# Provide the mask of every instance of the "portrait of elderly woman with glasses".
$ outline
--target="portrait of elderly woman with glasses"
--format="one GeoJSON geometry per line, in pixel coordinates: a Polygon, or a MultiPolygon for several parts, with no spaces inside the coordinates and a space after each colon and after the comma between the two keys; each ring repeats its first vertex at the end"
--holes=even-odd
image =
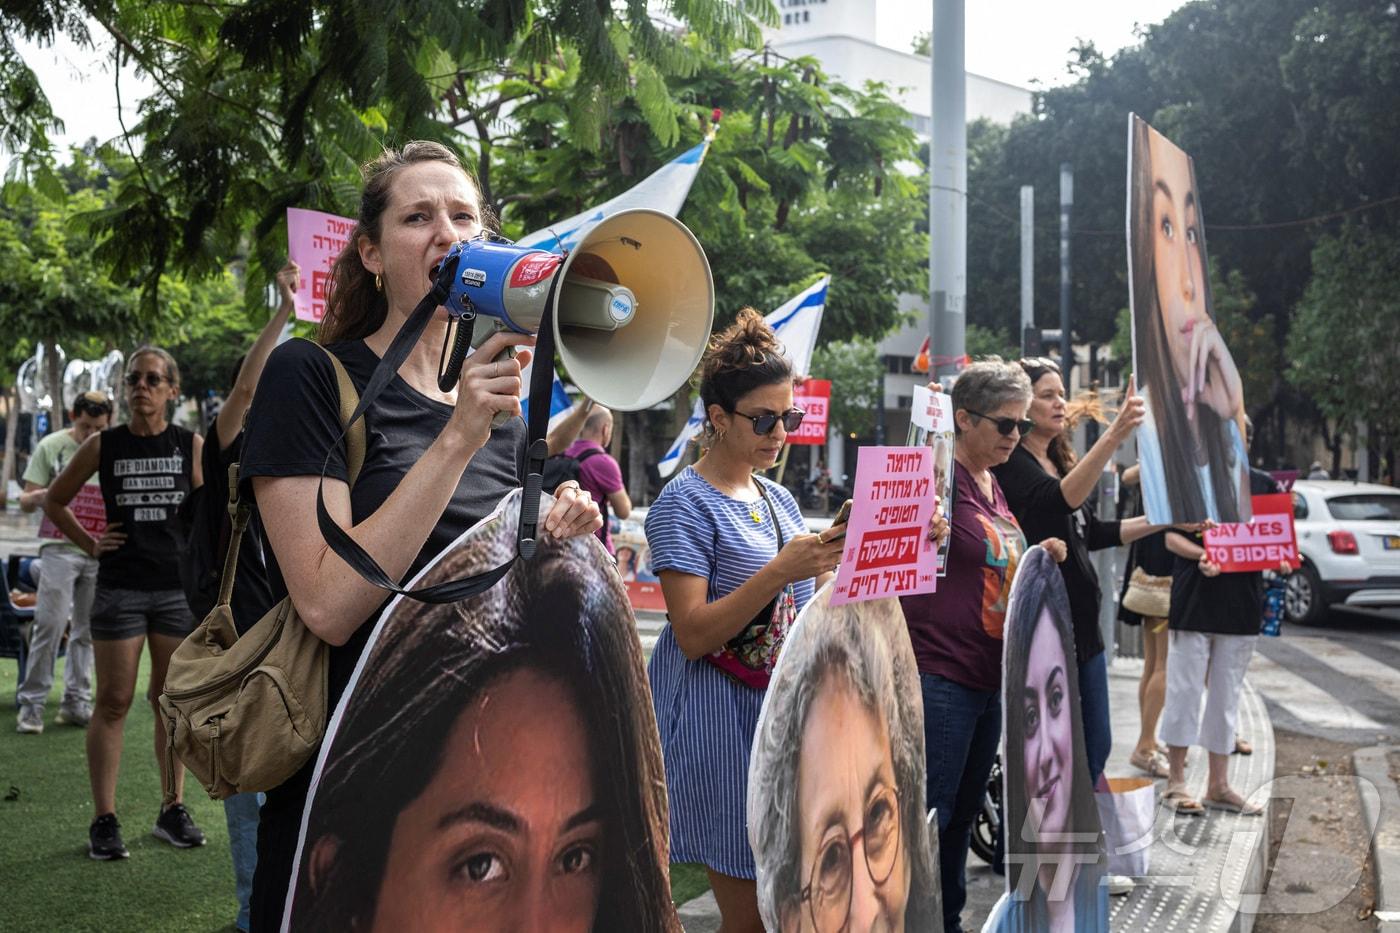
{"type": "Polygon", "coordinates": [[[930,930],[940,925],[938,882],[925,819],[923,716],[918,674],[898,602],[890,599],[830,607],[830,585],[816,595],[790,634],[770,684],[755,739],[748,788],[749,835],[756,862],[759,907],[766,929],[783,931],[930,930]]]}

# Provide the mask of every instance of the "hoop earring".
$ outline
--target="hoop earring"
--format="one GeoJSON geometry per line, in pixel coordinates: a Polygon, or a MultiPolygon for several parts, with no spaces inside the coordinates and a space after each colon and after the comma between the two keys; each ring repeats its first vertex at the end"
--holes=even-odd
{"type": "Polygon", "coordinates": [[[382,279],[380,274],[375,274],[374,281],[375,279],[375,287],[377,292],[382,292],[382,279]]]}

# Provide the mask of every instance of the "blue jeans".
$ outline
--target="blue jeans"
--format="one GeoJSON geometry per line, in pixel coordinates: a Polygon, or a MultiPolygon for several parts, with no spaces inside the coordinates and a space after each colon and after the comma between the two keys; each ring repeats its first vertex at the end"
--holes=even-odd
{"type": "Polygon", "coordinates": [[[974,691],[937,675],[921,674],[927,765],[927,804],[937,810],[939,833],[941,886],[945,933],[961,931],[960,914],[966,902],[965,867],[970,844],[971,827],[984,798],[987,783],[1000,739],[1002,717],[1000,691],[974,691]]]}
{"type": "Polygon", "coordinates": [[[250,928],[249,902],[257,858],[257,834],[260,807],[263,801],[263,795],[259,793],[240,793],[224,799],[224,803],[239,909],[236,924],[237,930],[246,931],[250,928]]]}
{"type": "Polygon", "coordinates": [[[1106,765],[1112,747],[1112,739],[1107,670],[1106,665],[1106,652],[1102,652],[1078,665],[1078,671],[1082,722],[1091,784],[1096,787],[1106,765]]]}

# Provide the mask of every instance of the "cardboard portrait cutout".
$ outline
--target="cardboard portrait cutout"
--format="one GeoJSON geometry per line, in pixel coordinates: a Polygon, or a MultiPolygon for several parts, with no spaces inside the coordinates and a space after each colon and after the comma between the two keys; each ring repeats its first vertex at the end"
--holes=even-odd
{"type": "Polygon", "coordinates": [[[921,690],[914,655],[898,600],[889,598],[832,607],[830,582],[807,604],[785,642],[763,702],[752,751],[747,792],[750,843],[755,855],[760,912],[769,931],[870,928],[932,932],[942,926],[936,854],[931,848],[925,804],[926,768],[921,690]]]}
{"type": "Polygon", "coordinates": [[[1077,669],[1068,598],[1061,574],[1050,553],[1035,545],[1022,557],[1012,586],[1004,636],[1003,673],[1003,764],[1007,891],[983,929],[997,933],[1043,933],[1053,927],[1093,933],[1108,931],[1107,888],[1101,884],[1107,864],[1101,849],[1101,825],[1089,776],[1080,711],[1077,669]]]}
{"type": "MultiPolygon", "coordinates": [[[[907,446],[928,445],[934,450],[934,487],[939,503],[939,510],[951,527],[955,484],[953,466],[956,435],[950,396],[942,392],[935,392],[924,386],[915,386],[913,390],[910,425],[906,442],[907,446]]],[[[946,576],[947,549],[940,549],[937,554],[937,576],[946,576]]]]}
{"type": "Polygon", "coordinates": [[[1201,207],[1192,158],[1135,115],[1129,114],[1127,231],[1134,368],[1140,393],[1147,403],[1147,417],[1137,433],[1145,512],[1153,524],[1204,521],[1247,522],[1251,515],[1241,376],[1214,322],[1201,207]]]}
{"type": "MultiPolygon", "coordinates": [[[[625,589],[595,535],[561,541],[543,535],[539,552],[484,593],[451,605],[433,606],[398,597],[383,612],[330,723],[312,778],[283,925],[283,930],[511,929],[593,930],[642,929],[680,930],[668,885],[668,822],[664,772],[641,650],[625,589]]],[[[497,567],[514,549],[521,495],[519,489],[435,559],[413,582],[416,587],[497,567]]]]}

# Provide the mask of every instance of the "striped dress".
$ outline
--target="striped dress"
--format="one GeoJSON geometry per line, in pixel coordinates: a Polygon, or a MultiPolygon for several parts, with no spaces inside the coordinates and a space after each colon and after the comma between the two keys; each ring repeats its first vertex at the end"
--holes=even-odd
{"type": "MultiPolygon", "coordinates": [[[[687,661],[668,624],[659,638],[648,667],[653,704],[661,740],[669,795],[671,859],[676,862],[699,862],[720,873],[737,878],[754,879],[755,864],[748,840],[745,809],[749,756],[764,693],[738,684],[706,660],[687,661]]],[[[763,500],[745,502],[723,495],[689,467],[669,483],[648,511],[645,527],[653,571],[673,570],[707,579],[707,601],[713,602],[738,588],[777,555],[777,538],[763,500]]],[[[785,541],[807,530],[798,507],[787,489],[756,476],[764,487],[781,522],[785,541]]],[[[812,597],[815,583],[810,579],[794,585],[798,612],[812,597]]]]}

